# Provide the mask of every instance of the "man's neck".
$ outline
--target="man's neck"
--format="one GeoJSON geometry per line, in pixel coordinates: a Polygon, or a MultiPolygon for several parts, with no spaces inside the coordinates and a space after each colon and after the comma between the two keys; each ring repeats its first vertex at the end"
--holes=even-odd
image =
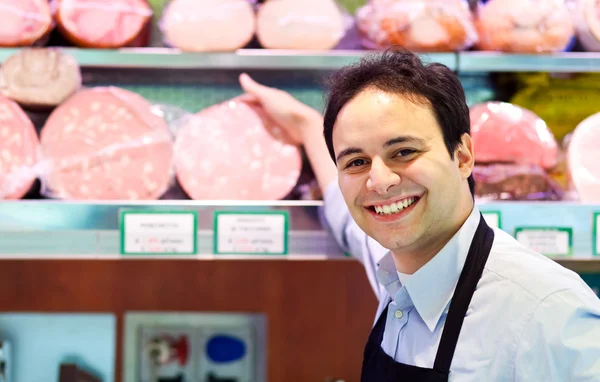
{"type": "Polygon", "coordinates": [[[440,252],[444,247],[456,234],[464,224],[469,217],[474,207],[474,203],[471,203],[466,206],[459,209],[453,223],[447,226],[443,229],[434,233],[429,232],[425,234],[428,237],[422,237],[418,243],[415,243],[415,248],[404,248],[400,251],[392,251],[395,266],[397,271],[406,274],[413,274],[426,264],[440,252]]]}

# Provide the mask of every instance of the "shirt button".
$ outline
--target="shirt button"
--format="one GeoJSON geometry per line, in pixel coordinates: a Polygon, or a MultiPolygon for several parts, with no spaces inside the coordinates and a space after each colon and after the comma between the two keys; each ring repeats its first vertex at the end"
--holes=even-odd
{"type": "Polygon", "coordinates": [[[395,316],[398,320],[399,319],[403,317],[403,312],[400,310],[396,310],[395,312],[395,316]]]}

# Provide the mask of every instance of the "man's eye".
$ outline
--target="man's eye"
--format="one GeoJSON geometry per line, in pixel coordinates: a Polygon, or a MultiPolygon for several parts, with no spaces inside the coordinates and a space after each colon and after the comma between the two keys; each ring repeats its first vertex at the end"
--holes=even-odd
{"type": "Polygon", "coordinates": [[[397,157],[404,157],[409,156],[417,152],[417,150],[413,149],[403,149],[395,153],[396,158],[397,157]]]}
{"type": "Polygon", "coordinates": [[[356,159],[351,161],[347,164],[346,168],[357,167],[364,166],[362,165],[366,164],[366,161],[362,159],[356,159]]]}

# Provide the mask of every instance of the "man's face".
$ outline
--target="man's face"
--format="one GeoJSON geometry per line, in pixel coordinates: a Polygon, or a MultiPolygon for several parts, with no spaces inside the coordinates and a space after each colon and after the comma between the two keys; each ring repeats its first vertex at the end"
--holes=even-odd
{"type": "Polygon", "coordinates": [[[472,200],[466,181],[472,170],[472,144],[467,134],[457,149],[456,160],[452,159],[444,143],[442,131],[431,108],[425,103],[414,103],[402,96],[368,88],[346,104],[339,113],[333,132],[333,145],[337,161],[339,186],[352,216],[361,229],[385,247],[393,251],[417,251],[430,245],[441,235],[452,230],[457,221],[457,216],[463,215],[467,206],[472,200]]]}

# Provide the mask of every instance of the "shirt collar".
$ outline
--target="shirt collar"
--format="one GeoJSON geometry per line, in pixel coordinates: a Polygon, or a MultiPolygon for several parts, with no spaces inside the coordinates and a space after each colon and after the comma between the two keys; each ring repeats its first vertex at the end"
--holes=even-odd
{"type": "Polygon", "coordinates": [[[452,297],[465,262],[472,241],[478,226],[480,218],[480,211],[475,207],[461,228],[442,249],[433,258],[410,277],[404,286],[400,283],[395,267],[391,252],[389,252],[379,261],[376,273],[378,282],[385,287],[389,295],[395,300],[399,291],[404,287],[420,316],[433,333],[440,318],[446,309],[452,297]]]}

